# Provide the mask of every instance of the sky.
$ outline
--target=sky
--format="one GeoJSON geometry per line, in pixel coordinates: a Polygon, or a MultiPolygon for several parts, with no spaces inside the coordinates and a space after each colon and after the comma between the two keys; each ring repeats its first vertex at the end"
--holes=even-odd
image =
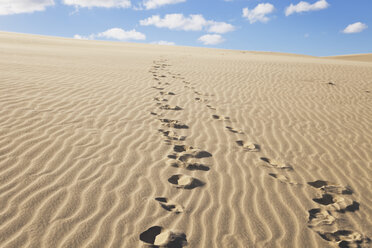
{"type": "Polygon", "coordinates": [[[254,51],[267,51],[303,54],[317,56],[325,56],[347,54],[372,53],[372,0],[248,0],[0,0],[0,30],[9,32],[26,33],[82,39],[106,40],[122,42],[156,43],[156,44],[206,47],[254,51]]]}

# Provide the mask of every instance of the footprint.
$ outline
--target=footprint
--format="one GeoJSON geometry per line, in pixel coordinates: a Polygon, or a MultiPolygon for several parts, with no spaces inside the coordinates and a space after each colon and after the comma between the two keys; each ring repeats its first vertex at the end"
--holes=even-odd
{"type": "Polygon", "coordinates": [[[178,106],[174,106],[166,104],[161,105],[159,108],[165,110],[172,110],[177,111],[182,110],[182,108],[178,106]]]}
{"type": "Polygon", "coordinates": [[[185,162],[185,163],[190,161],[190,159],[198,159],[212,157],[212,154],[206,151],[202,150],[198,148],[194,148],[190,146],[180,145],[175,145],[173,149],[176,153],[177,154],[168,155],[169,158],[179,160],[177,161],[185,162]]]}
{"type": "Polygon", "coordinates": [[[216,108],[215,108],[210,105],[206,105],[209,109],[216,110],[216,108]]]}
{"type": "Polygon", "coordinates": [[[163,133],[164,136],[169,140],[184,141],[186,138],[186,136],[182,136],[176,135],[178,134],[174,132],[169,130],[167,131],[166,131],[162,129],[157,130],[162,133],[163,133]]]}
{"type": "Polygon", "coordinates": [[[321,190],[327,193],[342,194],[346,194],[351,195],[353,192],[351,188],[342,186],[326,181],[320,180],[319,180],[312,182],[308,182],[309,185],[313,187],[321,190]]]}
{"type": "Polygon", "coordinates": [[[161,91],[160,94],[163,95],[175,95],[175,93],[171,92],[167,92],[161,91]]]}
{"type": "Polygon", "coordinates": [[[156,97],[152,99],[155,101],[159,101],[166,102],[168,101],[168,99],[156,97]]]}
{"type": "Polygon", "coordinates": [[[334,86],[336,85],[332,82],[329,82],[326,84],[334,86]]]}
{"type": "Polygon", "coordinates": [[[217,120],[221,120],[228,121],[230,120],[230,117],[221,116],[217,115],[212,115],[212,118],[217,120]]]}
{"type": "Polygon", "coordinates": [[[270,176],[275,178],[284,183],[287,183],[292,185],[296,185],[299,183],[293,182],[287,177],[283,175],[273,173],[269,173],[270,176]]]}
{"type": "MultiPolygon", "coordinates": [[[[197,97],[196,96],[195,101],[200,102],[208,102],[208,99],[204,99],[197,97]]],[[[186,85],[185,87],[187,87],[186,85]]]]}
{"type": "Polygon", "coordinates": [[[325,240],[332,242],[337,243],[339,247],[363,247],[360,245],[370,243],[371,241],[370,239],[365,237],[361,234],[357,232],[348,230],[339,230],[335,232],[318,232],[319,235],[325,240]]]}
{"type": "Polygon", "coordinates": [[[201,187],[205,185],[205,183],[198,179],[194,178],[193,177],[181,174],[177,174],[170,177],[168,180],[170,183],[176,185],[177,188],[189,189],[193,189],[199,187],[201,187]]]}
{"type": "Polygon", "coordinates": [[[189,160],[188,162],[176,161],[171,161],[170,164],[172,167],[179,168],[183,168],[187,170],[194,171],[196,170],[201,171],[209,171],[210,169],[209,167],[203,164],[197,162],[191,161],[189,160]]]}
{"type": "Polygon", "coordinates": [[[275,160],[264,157],[261,157],[260,159],[265,162],[269,164],[272,167],[278,169],[284,169],[293,170],[293,168],[291,166],[284,163],[280,161],[275,160]]]}
{"type": "Polygon", "coordinates": [[[229,131],[233,133],[243,134],[245,133],[239,130],[236,130],[233,128],[229,126],[226,126],[226,127],[229,131]]]}
{"type": "Polygon", "coordinates": [[[164,88],[160,87],[153,86],[152,88],[159,90],[164,90],[164,88]]]}
{"type": "Polygon", "coordinates": [[[331,225],[335,223],[336,219],[336,218],[332,216],[330,212],[324,209],[317,208],[309,210],[309,217],[308,226],[310,227],[314,227],[322,225],[331,225]]]}
{"type": "Polygon", "coordinates": [[[184,210],[184,208],[180,205],[164,197],[158,197],[154,199],[157,201],[158,201],[161,207],[168,211],[173,212],[177,214],[182,213],[184,210]]]}
{"type": "Polygon", "coordinates": [[[244,142],[243,140],[240,140],[236,141],[237,145],[241,147],[246,151],[253,152],[259,152],[260,150],[260,146],[257,144],[255,144],[251,142],[244,142]]]}
{"type": "Polygon", "coordinates": [[[175,233],[160,226],[153,226],[148,229],[140,234],[140,240],[148,244],[154,245],[156,247],[165,247],[172,248],[170,247],[178,248],[182,248],[182,247],[187,245],[187,241],[186,236],[184,233],[175,233]]]}
{"type": "Polygon", "coordinates": [[[330,195],[332,194],[325,193],[319,198],[313,198],[313,201],[319,204],[326,206],[326,209],[330,211],[335,211],[343,213],[348,212],[354,212],[359,210],[359,208],[360,204],[358,202],[338,196],[330,195]]]}
{"type": "Polygon", "coordinates": [[[176,120],[164,119],[159,119],[162,123],[163,125],[171,128],[180,129],[188,129],[189,127],[187,125],[183,124],[180,122],[176,120]]]}

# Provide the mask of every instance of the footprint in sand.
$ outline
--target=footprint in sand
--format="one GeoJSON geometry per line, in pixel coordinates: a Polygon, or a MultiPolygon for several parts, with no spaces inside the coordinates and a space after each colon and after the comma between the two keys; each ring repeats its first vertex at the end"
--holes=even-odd
{"type": "Polygon", "coordinates": [[[212,157],[212,154],[206,151],[196,148],[190,146],[180,145],[175,145],[173,149],[177,154],[173,154],[168,156],[169,158],[176,159],[183,162],[187,162],[190,159],[194,158],[198,159],[212,157]]]}
{"type": "Polygon", "coordinates": [[[167,140],[172,141],[170,140],[177,141],[184,141],[186,138],[186,136],[182,136],[176,135],[178,134],[173,131],[169,130],[167,130],[159,129],[158,131],[162,133],[167,139],[167,140]]]}
{"type": "Polygon", "coordinates": [[[173,106],[168,104],[164,104],[162,105],[158,108],[165,110],[172,110],[177,111],[182,110],[182,108],[178,106],[173,106]]]}
{"type": "Polygon", "coordinates": [[[259,152],[260,150],[260,146],[257,144],[255,144],[251,142],[244,142],[243,140],[240,140],[236,141],[237,145],[241,147],[246,151],[253,152],[259,152]]]}
{"type": "Polygon", "coordinates": [[[181,205],[174,202],[164,197],[158,197],[154,199],[159,202],[160,206],[166,210],[177,214],[181,213],[185,210],[184,209],[181,205]]]}
{"type": "Polygon", "coordinates": [[[346,187],[339,185],[326,181],[320,180],[319,180],[312,182],[308,182],[309,185],[313,187],[321,190],[327,193],[342,194],[346,194],[350,195],[353,193],[352,189],[346,186],[346,187]]]}
{"type": "Polygon", "coordinates": [[[168,100],[168,99],[157,97],[153,98],[154,101],[165,102],[169,101],[168,100]]]}
{"type": "Polygon", "coordinates": [[[169,127],[169,128],[182,129],[187,129],[190,128],[186,125],[176,120],[164,119],[159,119],[163,125],[169,127]]]}
{"type": "Polygon", "coordinates": [[[313,209],[309,210],[309,217],[308,226],[312,228],[323,225],[331,225],[335,223],[336,219],[336,218],[332,216],[332,214],[328,211],[324,209],[318,208],[313,209]]]}
{"type": "Polygon", "coordinates": [[[357,232],[349,230],[339,230],[335,232],[318,232],[319,235],[325,240],[338,244],[339,247],[365,247],[364,245],[371,243],[370,239],[357,232]]]}
{"type": "Polygon", "coordinates": [[[230,121],[230,117],[225,116],[213,115],[212,114],[212,118],[216,120],[230,121]]]}
{"type": "Polygon", "coordinates": [[[273,173],[269,173],[270,176],[277,179],[281,182],[293,185],[298,185],[298,183],[292,181],[287,177],[283,175],[273,173]]]}
{"type": "Polygon", "coordinates": [[[187,241],[186,236],[184,233],[176,233],[166,229],[160,226],[153,226],[148,229],[140,234],[140,240],[146,243],[156,247],[181,248],[187,245],[187,241]]]}
{"type": "Polygon", "coordinates": [[[160,94],[163,95],[174,95],[176,94],[172,92],[168,92],[160,91],[160,94]]]}
{"type": "Polygon", "coordinates": [[[201,187],[205,185],[205,183],[198,179],[190,176],[181,174],[171,176],[168,180],[169,182],[174,185],[178,188],[187,189],[193,189],[199,187],[201,187]]]}
{"type": "Polygon", "coordinates": [[[319,204],[324,205],[327,210],[331,211],[335,211],[343,213],[348,212],[354,212],[359,210],[359,208],[360,204],[358,202],[338,196],[326,193],[321,196],[321,197],[317,198],[313,198],[313,201],[319,204]]]}
{"type": "Polygon", "coordinates": [[[152,88],[159,90],[164,90],[164,88],[160,87],[153,86],[152,88]]]}
{"type": "Polygon", "coordinates": [[[244,132],[240,130],[237,130],[229,126],[226,126],[226,127],[229,131],[233,133],[244,134],[244,132]]]}
{"type": "Polygon", "coordinates": [[[261,157],[260,159],[265,162],[272,167],[276,169],[282,169],[293,170],[293,168],[291,166],[284,163],[280,161],[275,160],[264,157],[261,157]]]}
{"type": "Polygon", "coordinates": [[[210,105],[206,105],[209,109],[216,110],[216,108],[215,108],[210,105]]]}
{"type": "Polygon", "coordinates": [[[336,85],[332,82],[328,82],[327,84],[333,86],[334,86],[336,85]]]}
{"type": "Polygon", "coordinates": [[[195,101],[200,102],[208,102],[208,99],[204,99],[197,97],[196,96],[195,101]]]}
{"type": "Polygon", "coordinates": [[[170,161],[169,163],[172,167],[179,168],[183,168],[187,170],[194,171],[198,170],[199,171],[209,171],[210,169],[209,167],[204,164],[200,163],[196,162],[198,161],[193,161],[189,160],[187,162],[177,161],[170,161]]]}

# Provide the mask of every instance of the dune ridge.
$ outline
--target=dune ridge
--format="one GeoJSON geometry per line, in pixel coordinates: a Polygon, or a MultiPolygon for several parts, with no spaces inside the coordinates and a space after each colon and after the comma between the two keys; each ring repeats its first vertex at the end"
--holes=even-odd
{"type": "Polygon", "coordinates": [[[0,108],[0,247],[147,247],[151,245],[165,247],[370,247],[372,234],[371,182],[372,110],[371,92],[372,72],[370,64],[295,55],[136,44],[62,39],[0,32],[0,108]]]}

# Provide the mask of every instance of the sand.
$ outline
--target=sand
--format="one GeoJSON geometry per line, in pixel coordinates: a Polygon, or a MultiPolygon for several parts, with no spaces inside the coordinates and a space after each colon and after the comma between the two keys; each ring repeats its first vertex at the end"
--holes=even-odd
{"type": "Polygon", "coordinates": [[[361,62],[338,58],[322,58],[290,54],[234,51],[214,49],[78,40],[0,32],[0,247],[148,247],[152,245],[163,247],[355,247],[371,247],[372,223],[372,58],[367,54],[361,62]]]}

